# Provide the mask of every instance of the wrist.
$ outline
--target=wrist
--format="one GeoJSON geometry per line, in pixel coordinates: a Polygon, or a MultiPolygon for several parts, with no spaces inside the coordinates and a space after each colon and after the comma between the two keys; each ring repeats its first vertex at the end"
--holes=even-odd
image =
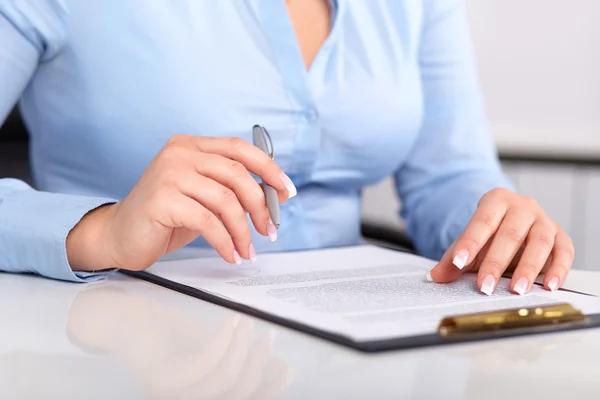
{"type": "Polygon", "coordinates": [[[114,268],[106,250],[106,237],[107,225],[114,208],[115,204],[107,204],[99,207],[85,214],[69,233],[66,242],[67,258],[70,266],[73,271],[86,272],[91,272],[104,270],[114,268]]]}

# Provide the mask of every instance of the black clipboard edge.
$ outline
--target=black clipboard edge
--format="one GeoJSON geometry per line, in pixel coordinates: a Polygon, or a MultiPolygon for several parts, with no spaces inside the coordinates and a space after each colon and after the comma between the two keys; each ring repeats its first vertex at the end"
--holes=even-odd
{"type": "Polygon", "coordinates": [[[517,329],[513,329],[509,331],[491,331],[473,334],[466,336],[444,337],[434,334],[405,337],[400,338],[362,342],[357,342],[346,336],[324,331],[296,321],[273,315],[261,310],[229,300],[195,288],[172,281],[150,273],[146,271],[136,271],[120,270],[119,272],[125,275],[143,280],[180,293],[220,306],[258,318],[332,342],[356,350],[367,353],[373,353],[396,350],[405,350],[426,347],[475,342],[506,338],[572,331],[595,328],[600,328],[600,314],[587,315],[585,321],[557,325],[539,326],[517,329]]]}

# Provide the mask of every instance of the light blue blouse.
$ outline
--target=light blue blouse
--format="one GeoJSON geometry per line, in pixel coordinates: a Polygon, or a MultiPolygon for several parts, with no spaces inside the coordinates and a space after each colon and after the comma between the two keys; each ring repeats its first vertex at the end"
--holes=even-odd
{"type": "MultiPolygon", "coordinates": [[[[123,199],[167,139],[177,133],[217,136],[237,136],[250,140],[253,124],[265,125],[273,138],[277,162],[294,181],[300,192],[283,206],[279,240],[273,244],[253,231],[257,251],[280,251],[356,244],[360,241],[361,189],[393,175],[409,233],[422,254],[437,259],[467,224],[482,194],[495,187],[511,187],[501,170],[485,120],[482,97],[477,80],[463,0],[338,0],[331,33],[307,72],[283,0],[100,0],[0,0],[0,121],[18,100],[31,136],[32,164],[37,191],[17,180],[0,179],[0,270],[16,272],[34,272],[53,278],[78,281],[98,279],[105,274],[72,273],[66,256],[65,241],[69,231],[87,211],[107,202],[123,199]]],[[[207,245],[201,238],[193,245],[207,245]]]]}

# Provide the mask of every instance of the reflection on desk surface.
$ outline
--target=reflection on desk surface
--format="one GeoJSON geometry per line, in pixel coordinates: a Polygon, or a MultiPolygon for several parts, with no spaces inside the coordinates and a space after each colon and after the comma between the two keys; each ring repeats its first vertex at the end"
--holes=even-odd
{"type": "Polygon", "coordinates": [[[570,393],[569,398],[597,398],[600,388],[600,330],[594,330],[371,355],[353,351],[155,286],[118,275],[107,282],[84,285],[58,282],[32,277],[0,274],[0,398],[105,398],[176,398],[229,399],[314,398],[477,399],[524,398],[530,395],[550,399],[570,393]]]}
{"type": "MultiPolygon", "coordinates": [[[[44,397],[49,394],[64,396],[82,394],[81,387],[86,388],[90,397],[107,398],[125,394],[154,398],[278,398],[289,383],[291,370],[285,361],[271,354],[271,348],[275,339],[275,332],[256,333],[253,319],[237,314],[225,314],[216,326],[204,323],[202,319],[152,299],[128,292],[118,285],[109,283],[86,286],[58,283],[52,293],[46,290],[47,299],[36,311],[32,303],[15,301],[19,296],[13,289],[11,299],[4,298],[10,291],[2,291],[4,322],[9,313],[16,316],[25,312],[32,318],[23,325],[28,331],[18,332],[19,323],[4,331],[4,350],[0,356],[0,370],[5,381],[0,390],[0,398],[19,397],[44,397]],[[58,315],[64,316],[59,323],[49,319],[58,315]],[[19,304],[10,311],[6,304],[19,304]]],[[[26,278],[31,289],[52,285],[33,278],[26,278]]]]}

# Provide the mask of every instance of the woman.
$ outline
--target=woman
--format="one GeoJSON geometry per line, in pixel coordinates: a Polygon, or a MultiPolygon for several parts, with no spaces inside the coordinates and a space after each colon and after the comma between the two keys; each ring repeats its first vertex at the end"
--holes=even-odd
{"type": "Polygon", "coordinates": [[[514,193],[501,170],[487,128],[468,35],[464,1],[308,0],[166,1],[0,0],[0,80],[0,115],[4,118],[17,99],[30,132],[34,174],[39,192],[16,180],[0,179],[0,269],[16,272],[30,271],[58,279],[81,281],[97,280],[116,268],[138,270],[148,267],[161,256],[188,244],[213,246],[225,261],[239,264],[242,259],[255,260],[257,251],[280,251],[355,244],[360,240],[360,190],[366,186],[393,174],[410,235],[423,255],[441,260],[429,275],[436,282],[450,282],[466,271],[478,271],[478,285],[483,293],[491,294],[504,271],[515,267],[511,287],[518,295],[527,292],[540,272],[547,271],[544,286],[553,291],[561,285],[574,259],[571,240],[534,201],[514,193]],[[276,230],[269,218],[262,191],[251,173],[277,189],[282,207],[281,228],[276,230]],[[248,143],[254,123],[266,126],[273,139],[275,162],[248,143]]]}

